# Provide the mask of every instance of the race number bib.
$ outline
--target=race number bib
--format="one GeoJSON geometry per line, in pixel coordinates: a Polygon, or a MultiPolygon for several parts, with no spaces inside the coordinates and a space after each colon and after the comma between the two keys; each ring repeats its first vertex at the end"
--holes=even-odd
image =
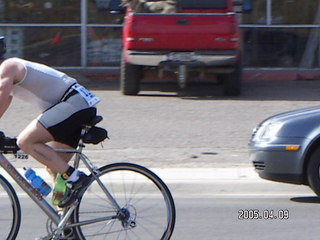
{"type": "Polygon", "coordinates": [[[75,90],[80,93],[80,94],[86,101],[90,107],[91,107],[95,105],[101,101],[99,97],[98,97],[87,89],[79,84],[75,84],[71,87],[75,90]]]}

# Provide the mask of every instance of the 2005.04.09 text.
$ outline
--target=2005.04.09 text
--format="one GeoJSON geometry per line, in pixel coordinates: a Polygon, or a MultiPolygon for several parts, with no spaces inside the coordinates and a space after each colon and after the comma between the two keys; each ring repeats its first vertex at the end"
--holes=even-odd
{"type": "Polygon", "coordinates": [[[275,210],[270,210],[266,209],[261,211],[262,210],[254,209],[240,209],[238,212],[238,219],[241,220],[277,220],[275,219],[284,220],[288,220],[289,218],[289,210],[285,209],[275,210]]]}

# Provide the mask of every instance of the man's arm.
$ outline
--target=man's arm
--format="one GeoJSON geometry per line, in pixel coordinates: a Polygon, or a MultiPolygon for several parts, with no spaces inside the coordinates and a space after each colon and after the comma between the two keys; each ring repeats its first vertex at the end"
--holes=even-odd
{"type": "Polygon", "coordinates": [[[12,90],[17,70],[16,66],[14,64],[5,61],[1,64],[0,71],[0,119],[2,116],[8,108],[12,100],[12,96],[10,95],[12,90]]]}
{"type": "Polygon", "coordinates": [[[9,96],[6,101],[6,102],[0,104],[0,119],[6,111],[10,105],[12,100],[12,96],[9,96]]]}

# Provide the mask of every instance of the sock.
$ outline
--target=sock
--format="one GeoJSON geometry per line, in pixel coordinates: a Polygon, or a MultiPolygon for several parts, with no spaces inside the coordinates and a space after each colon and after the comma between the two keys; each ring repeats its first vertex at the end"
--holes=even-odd
{"type": "Polygon", "coordinates": [[[75,169],[72,167],[70,165],[66,172],[61,174],[61,176],[64,180],[68,180],[70,176],[74,173],[75,169]]]}
{"type": "Polygon", "coordinates": [[[75,182],[79,179],[78,172],[79,174],[79,170],[75,169],[72,174],[71,174],[67,180],[67,182],[75,182]]]}

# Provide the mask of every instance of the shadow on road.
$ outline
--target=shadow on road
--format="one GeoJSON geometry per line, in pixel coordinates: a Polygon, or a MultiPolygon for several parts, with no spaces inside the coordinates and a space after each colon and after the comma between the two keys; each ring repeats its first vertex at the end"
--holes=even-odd
{"type": "Polygon", "coordinates": [[[304,197],[295,197],[290,199],[291,201],[301,203],[307,203],[316,204],[320,204],[320,198],[316,196],[308,196],[304,197]]]}
{"type": "Polygon", "coordinates": [[[320,81],[316,80],[277,81],[260,80],[262,81],[244,81],[241,96],[235,97],[223,96],[223,87],[221,84],[206,82],[190,82],[185,89],[179,88],[176,83],[170,82],[165,82],[161,83],[157,82],[154,83],[150,82],[141,83],[141,91],[139,95],[152,97],[157,96],[171,97],[173,96],[188,100],[258,100],[265,101],[263,100],[274,101],[282,100],[289,101],[320,101],[320,81]]]}

